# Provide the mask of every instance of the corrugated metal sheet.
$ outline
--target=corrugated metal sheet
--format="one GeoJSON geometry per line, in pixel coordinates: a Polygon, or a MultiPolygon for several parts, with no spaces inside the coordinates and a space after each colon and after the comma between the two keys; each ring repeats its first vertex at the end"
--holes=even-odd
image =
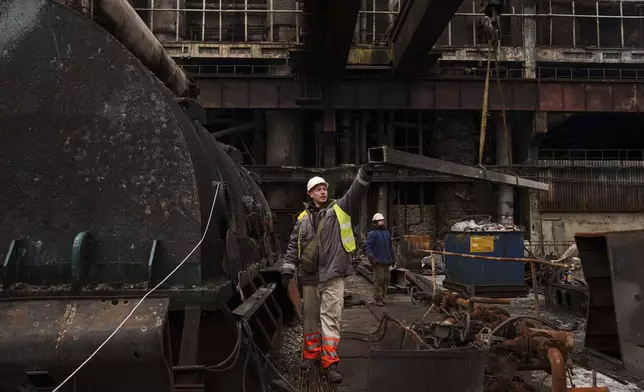
{"type": "Polygon", "coordinates": [[[541,167],[537,169],[539,180],[551,184],[551,192],[540,192],[539,201],[540,210],[546,212],[644,212],[644,162],[640,161],[563,161],[549,160],[540,162],[541,167]]]}

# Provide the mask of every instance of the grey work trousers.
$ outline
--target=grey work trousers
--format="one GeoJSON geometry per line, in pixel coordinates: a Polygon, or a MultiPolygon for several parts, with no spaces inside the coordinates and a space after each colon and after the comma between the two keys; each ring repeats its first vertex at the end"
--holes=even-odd
{"type": "Polygon", "coordinates": [[[344,302],[345,277],[334,277],[325,282],[303,286],[304,359],[316,359],[321,356],[322,364],[325,368],[339,361],[337,350],[340,340],[341,318],[344,302]]]}

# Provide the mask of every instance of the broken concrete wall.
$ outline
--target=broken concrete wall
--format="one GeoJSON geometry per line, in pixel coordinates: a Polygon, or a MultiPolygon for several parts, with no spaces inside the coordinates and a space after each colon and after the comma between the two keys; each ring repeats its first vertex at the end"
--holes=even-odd
{"type": "Polygon", "coordinates": [[[396,205],[394,208],[396,217],[396,221],[400,226],[405,225],[400,232],[405,234],[426,235],[435,236],[436,222],[436,206],[432,205],[396,205]]]}
{"type": "Polygon", "coordinates": [[[574,234],[579,233],[633,230],[644,229],[644,213],[578,213],[542,212],[541,217],[544,236],[544,242],[571,243],[574,241],[574,234]]]}

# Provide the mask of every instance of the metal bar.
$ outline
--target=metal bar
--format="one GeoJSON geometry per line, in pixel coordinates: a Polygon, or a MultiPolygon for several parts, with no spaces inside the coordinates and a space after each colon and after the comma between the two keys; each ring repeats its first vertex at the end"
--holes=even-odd
{"type": "Polygon", "coordinates": [[[576,42],[576,16],[575,3],[573,0],[572,5],[572,21],[573,27],[572,25],[573,43],[573,48],[575,48],[577,47],[576,42]]]}
{"type": "Polygon", "coordinates": [[[420,253],[437,254],[451,256],[456,256],[465,258],[476,259],[499,261],[504,262],[516,262],[527,263],[525,262],[541,264],[554,267],[563,268],[570,268],[574,265],[571,264],[557,263],[539,259],[529,258],[502,257],[467,254],[452,252],[445,251],[425,250],[416,250],[420,253]]]}
{"type": "Polygon", "coordinates": [[[179,0],[176,0],[176,5],[175,24],[175,41],[178,41],[179,39],[180,19],[180,7],[179,0]]]}
{"type": "Polygon", "coordinates": [[[480,168],[457,164],[450,162],[408,153],[382,146],[369,149],[368,154],[370,163],[387,164],[425,170],[462,177],[482,180],[494,183],[508,184],[514,186],[548,191],[550,188],[548,184],[530,180],[523,178],[506,174],[491,171],[480,168]]]}
{"type": "Polygon", "coordinates": [[[620,1],[619,6],[620,4],[620,31],[621,47],[624,48],[624,32],[623,5],[623,1],[620,1]]]}
{"type": "MultiPolygon", "coordinates": [[[[296,14],[295,22],[296,24],[296,29],[295,33],[296,39],[296,44],[300,44],[300,16],[296,14]]],[[[299,1],[295,1],[295,11],[299,13],[300,12],[299,7],[299,1]]]]}
{"type": "Polygon", "coordinates": [[[274,14],[272,13],[273,9],[273,0],[269,0],[269,11],[271,11],[269,14],[269,31],[270,37],[268,41],[273,43],[274,39],[274,14]]]}
{"type": "Polygon", "coordinates": [[[596,0],[595,4],[597,20],[596,18],[596,24],[597,42],[597,47],[601,47],[600,38],[600,28],[599,9],[599,1],[596,0]]]}
{"type": "Polygon", "coordinates": [[[537,317],[541,317],[540,306],[538,291],[538,284],[535,269],[534,263],[530,261],[531,276],[534,295],[535,305],[535,309],[537,317]]]}
{"type": "MultiPolygon", "coordinates": [[[[197,365],[199,350],[199,336],[201,321],[202,309],[198,306],[187,306],[185,309],[181,342],[178,364],[180,366],[193,366],[197,365]]],[[[190,372],[187,371],[182,374],[176,376],[175,382],[181,385],[197,383],[199,379],[198,371],[190,372]]]]}

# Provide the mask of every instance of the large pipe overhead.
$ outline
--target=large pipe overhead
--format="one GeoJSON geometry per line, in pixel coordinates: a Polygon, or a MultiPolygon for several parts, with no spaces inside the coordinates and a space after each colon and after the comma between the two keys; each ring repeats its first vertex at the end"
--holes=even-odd
{"type": "Polygon", "coordinates": [[[171,90],[177,95],[181,97],[189,96],[193,97],[198,96],[197,86],[174,61],[167,53],[161,44],[132,7],[127,0],[100,0],[94,4],[98,6],[99,10],[107,19],[98,21],[129,50],[171,90]]]}

